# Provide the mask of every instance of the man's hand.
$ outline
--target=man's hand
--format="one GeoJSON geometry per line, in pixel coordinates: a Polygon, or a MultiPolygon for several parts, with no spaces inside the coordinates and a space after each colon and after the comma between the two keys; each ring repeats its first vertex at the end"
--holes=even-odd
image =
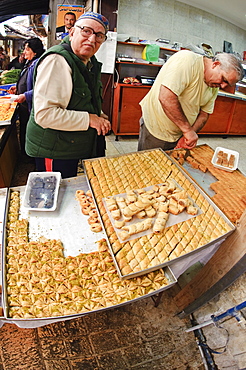
{"type": "MultiPolygon", "coordinates": [[[[183,135],[184,140],[182,142],[184,148],[191,149],[195,147],[197,145],[198,137],[197,133],[192,129],[182,133],[184,134],[183,135]]],[[[182,140],[182,137],[181,138],[182,140]]]]}
{"type": "Polygon", "coordinates": [[[102,117],[100,117],[95,114],[89,114],[90,119],[89,126],[96,129],[99,136],[100,134],[105,135],[111,130],[111,126],[110,122],[106,119],[102,117]]]}
{"type": "Polygon", "coordinates": [[[186,138],[183,135],[178,141],[176,146],[175,149],[181,148],[190,149],[194,148],[196,146],[197,142],[197,139],[194,145],[188,145],[186,138]]]}

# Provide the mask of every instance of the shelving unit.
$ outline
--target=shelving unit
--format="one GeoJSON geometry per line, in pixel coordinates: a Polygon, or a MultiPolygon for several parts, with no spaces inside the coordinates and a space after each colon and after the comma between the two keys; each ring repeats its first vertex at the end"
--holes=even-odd
{"type": "MultiPolygon", "coordinates": [[[[112,121],[112,130],[116,136],[116,140],[118,140],[118,136],[127,135],[139,135],[139,120],[141,117],[141,109],[139,103],[149,90],[151,86],[149,85],[133,85],[121,83],[122,80],[126,77],[135,77],[138,75],[142,76],[155,77],[162,66],[162,64],[144,62],[122,62],[116,61],[115,67],[116,69],[116,81],[114,91],[112,121]]],[[[117,54],[130,55],[132,58],[141,59],[143,50],[146,45],[140,43],[118,42],[117,45],[117,54]]],[[[169,56],[178,51],[178,50],[167,48],[160,48],[160,58],[166,59],[169,56]]]]}

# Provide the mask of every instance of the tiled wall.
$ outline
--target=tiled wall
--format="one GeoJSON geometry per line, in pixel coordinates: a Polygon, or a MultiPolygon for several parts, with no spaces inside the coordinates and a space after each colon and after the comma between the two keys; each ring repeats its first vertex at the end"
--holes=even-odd
{"type": "Polygon", "coordinates": [[[166,38],[174,42],[181,42],[183,47],[190,43],[197,45],[201,45],[201,43],[206,43],[212,46],[214,52],[219,51],[223,51],[223,40],[231,42],[233,46],[233,51],[241,54],[246,48],[246,31],[226,21],[207,12],[174,0],[119,0],[117,32],[139,37],[141,39],[155,40],[158,38],[166,38]]]}

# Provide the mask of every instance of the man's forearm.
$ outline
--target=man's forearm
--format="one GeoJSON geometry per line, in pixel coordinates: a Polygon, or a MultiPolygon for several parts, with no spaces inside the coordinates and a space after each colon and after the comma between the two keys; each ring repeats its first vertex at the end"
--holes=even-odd
{"type": "Polygon", "coordinates": [[[170,90],[164,86],[161,86],[159,96],[159,100],[165,113],[170,120],[181,130],[185,139],[186,146],[194,147],[197,143],[198,137],[194,129],[187,120],[177,96],[170,90]]]}
{"type": "Polygon", "coordinates": [[[198,133],[204,126],[206,123],[209,117],[209,114],[201,110],[193,126],[192,126],[194,130],[194,131],[198,133]]]}
{"type": "Polygon", "coordinates": [[[192,129],[184,113],[180,103],[177,96],[170,90],[167,88],[163,86],[162,85],[160,89],[159,100],[165,113],[170,120],[184,133],[192,129]]]}

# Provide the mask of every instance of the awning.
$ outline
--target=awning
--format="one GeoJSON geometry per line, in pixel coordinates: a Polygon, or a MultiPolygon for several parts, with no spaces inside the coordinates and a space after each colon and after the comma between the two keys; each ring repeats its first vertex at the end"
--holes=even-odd
{"type": "Polygon", "coordinates": [[[19,1],[13,0],[0,0],[0,23],[5,21],[18,15],[23,15],[44,14],[48,14],[49,12],[49,0],[23,0],[19,1]]]}

